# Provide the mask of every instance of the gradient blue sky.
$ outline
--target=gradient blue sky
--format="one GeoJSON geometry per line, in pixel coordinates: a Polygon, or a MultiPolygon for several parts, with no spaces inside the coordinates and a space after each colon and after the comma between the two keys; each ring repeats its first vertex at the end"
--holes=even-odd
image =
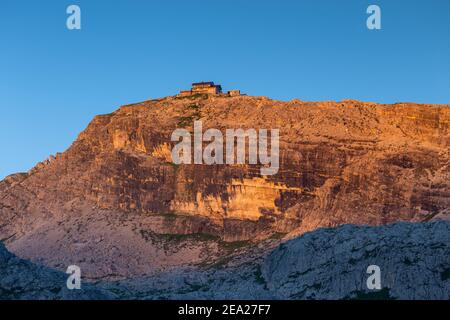
{"type": "Polygon", "coordinates": [[[275,1],[251,0],[203,1],[148,1],[128,0],[48,1],[0,0],[0,148],[2,155],[0,162],[0,178],[14,172],[25,171],[54,153],[65,150],[96,114],[110,113],[120,105],[173,94],[195,81],[212,80],[222,84],[225,89],[238,88],[251,95],[264,95],[277,99],[328,100],[355,99],[388,103],[411,101],[427,103],[450,103],[450,0],[400,0],[390,1],[341,0],[275,1]],[[382,10],[382,31],[371,31],[366,28],[366,10],[369,4],[378,4],[382,10]],[[71,4],[80,5],[82,12],[82,31],[66,30],[66,7],[71,4]]]}

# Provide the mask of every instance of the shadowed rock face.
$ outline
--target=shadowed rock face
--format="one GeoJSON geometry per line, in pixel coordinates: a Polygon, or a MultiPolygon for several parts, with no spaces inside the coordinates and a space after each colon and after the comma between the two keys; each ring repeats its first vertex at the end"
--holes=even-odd
{"type": "Polygon", "coordinates": [[[286,299],[450,299],[450,222],[435,222],[433,223],[399,223],[385,227],[357,227],[350,225],[341,226],[336,229],[323,229],[310,233],[281,245],[268,256],[263,265],[263,274],[267,280],[269,288],[277,293],[278,298],[286,299]],[[376,265],[380,268],[382,290],[368,290],[366,281],[369,276],[366,269],[371,265],[376,265]]]}
{"type": "Polygon", "coordinates": [[[117,277],[148,273],[173,266],[204,262],[207,257],[221,257],[221,243],[266,238],[276,233],[300,234],[321,227],[332,227],[347,223],[379,225],[401,220],[420,221],[429,219],[450,206],[449,106],[406,104],[384,105],[354,101],[309,103],[300,101],[282,102],[260,97],[204,97],[193,98],[165,98],[122,107],[113,113],[96,117],[67,151],[39,164],[28,173],[11,176],[0,182],[0,237],[16,254],[62,269],[75,262],[84,265],[91,277],[117,277]],[[173,144],[170,140],[173,130],[182,126],[192,130],[192,122],[197,119],[203,121],[203,130],[237,128],[280,129],[280,168],[278,174],[263,178],[257,165],[172,165],[170,153],[173,144]],[[185,234],[213,236],[207,242],[194,239],[179,239],[179,247],[168,250],[161,243],[160,236],[185,234]]]}
{"type": "Polygon", "coordinates": [[[69,299],[82,300],[87,299],[91,300],[102,299],[111,299],[115,297],[106,291],[96,288],[89,284],[82,284],[82,290],[71,290],[67,289],[66,283],[68,275],[29,262],[18,258],[6,250],[3,244],[0,243],[0,300],[42,300],[69,299]]]}
{"type": "Polygon", "coordinates": [[[282,244],[265,255],[255,254],[256,258],[249,261],[248,252],[238,255],[227,264],[223,266],[194,271],[190,270],[163,274],[136,282],[132,281],[120,284],[145,298],[190,299],[439,299],[446,300],[450,298],[450,222],[442,222],[428,223],[398,223],[393,225],[377,227],[363,227],[347,225],[336,228],[316,230],[282,244]],[[375,264],[380,268],[381,290],[368,290],[367,285],[367,267],[375,264]]]}
{"type": "Polygon", "coordinates": [[[227,259],[210,265],[175,269],[149,276],[124,281],[89,284],[82,282],[82,290],[68,291],[65,287],[66,275],[19,259],[0,246],[0,299],[176,299],[450,299],[450,221],[441,221],[430,223],[402,223],[379,227],[363,227],[347,225],[331,229],[322,229],[308,233],[279,245],[274,242],[264,242],[260,245],[240,249],[227,259]],[[366,271],[369,265],[376,265],[380,267],[381,290],[369,290],[366,283],[369,276],[366,271]]]}

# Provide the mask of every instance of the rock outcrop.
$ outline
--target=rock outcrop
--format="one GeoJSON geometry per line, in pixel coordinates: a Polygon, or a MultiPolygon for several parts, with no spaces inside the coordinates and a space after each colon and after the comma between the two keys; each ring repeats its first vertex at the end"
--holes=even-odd
{"type": "Polygon", "coordinates": [[[321,227],[333,227],[348,223],[381,225],[397,221],[427,221],[450,207],[449,133],[450,109],[448,105],[422,105],[406,103],[387,105],[354,101],[326,102],[276,101],[261,97],[217,97],[205,96],[181,98],[171,97],[125,106],[110,114],[96,117],[68,150],[39,164],[28,173],[13,175],[0,182],[0,239],[18,256],[62,270],[71,264],[79,264],[90,278],[118,278],[147,274],[168,268],[206,262],[222,256],[224,242],[259,240],[282,234],[298,235],[321,227]],[[193,120],[202,120],[204,130],[214,127],[223,131],[229,128],[280,129],[280,169],[276,175],[261,177],[259,165],[173,165],[169,153],[174,143],[169,140],[173,130],[182,127],[192,130],[193,120]],[[177,245],[166,247],[165,240],[168,236],[177,238],[177,245]],[[196,239],[197,235],[209,237],[207,241],[196,239]]]}
{"type": "Polygon", "coordinates": [[[330,229],[322,229],[308,233],[279,245],[274,242],[263,242],[255,246],[235,248],[232,254],[212,264],[179,268],[148,276],[121,281],[101,281],[95,284],[87,284],[83,282],[81,290],[68,291],[65,287],[67,275],[18,259],[0,246],[0,299],[251,299],[446,299],[450,299],[450,221],[427,223],[401,223],[379,227],[367,227],[348,225],[330,229]],[[369,276],[367,269],[371,264],[380,267],[381,290],[369,290],[366,283],[369,276]]]}
{"type": "Polygon", "coordinates": [[[152,299],[319,299],[410,299],[414,300],[431,299],[446,300],[450,299],[450,222],[436,222],[432,223],[398,223],[393,225],[378,227],[363,227],[348,225],[330,229],[322,229],[309,233],[280,245],[266,255],[257,254],[258,249],[249,252],[257,253],[252,261],[247,254],[238,255],[225,264],[211,266],[206,269],[179,271],[121,284],[135,295],[138,291],[140,297],[152,299]],[[370,265],[376,265],[380,268],[381,280],[381,290],[368,290],[367,280],[371,274],[366,272],[370,265]]]}
{"type": "Polygon", "coordinates": [[[269,289],[277,293],[277,297],[284,299],[366,299],[371,298],[394,299],[450,299],[450,222],[439,223],[400,223],[384,227],[358,227],[347,225],[334,229],[324,229],[316,231],[282,245],[269,255],[263,266],[263,275],[267,280],[269,289]],[[380,267],[382,290],[368,290],[366,281],[369,276],[367,269],[371,264],[380,267]]]}

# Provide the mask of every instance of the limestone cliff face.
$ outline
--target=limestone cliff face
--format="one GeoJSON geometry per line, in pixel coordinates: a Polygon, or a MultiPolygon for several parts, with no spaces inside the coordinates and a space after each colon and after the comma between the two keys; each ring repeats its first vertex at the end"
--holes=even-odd
{"type": "Polygon", "coordinates": [[[33,245],[39,239],[49,241],[48,230],[55,230],[54,239],[67,239],[63,246],[68,247],[73,241],[81,243],[95,241],[94,237],[81,236],[90,220],[115,216],[133,220],[133,230],[150,231],[156,234],[208,234],[226,241],[266,238],[275,233],[302,233],[320,227],[331,227],[346,223],[378,225],[401,220],[420,221],[429,219],[450,206],[449,133],[450,109],[448,105],[430,105],[406,104],[385,105],[355,101],[327,102],[276,101],[261,97],[227,97],[202,96],[195,98],[164,98],[121,107],[113,113],[96,117],[67,151],[50,158],[27,173],[11,176],[0,183],[0,239],[6,240],[10,247],[26,256],[33,255],[23,247],[33,245]],[[277,175],[262,177],[258,165],[173,165],[170,150],[174,144],[169,140],[174,129],[182,127],[192,131],[193,120],[202,120],[204,131],[214,127],[224,132],[228,128],[280,129],[280,168],[277,175]],[[68,231],[75,239],[70,240],[68,235],[57,235],[55,221],[65,224],[62,217],[78,220],[78,234],[68,231]]]}

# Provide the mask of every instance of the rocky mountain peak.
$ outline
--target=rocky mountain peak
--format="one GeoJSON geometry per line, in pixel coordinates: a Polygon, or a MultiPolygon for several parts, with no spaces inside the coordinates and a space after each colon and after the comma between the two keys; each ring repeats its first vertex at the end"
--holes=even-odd
{"type": "Polygon", "coordinates": [[[120,277],[129,274],[145,274],[164,268],[201,262],[221,256],[229,243],[297,235],[321,227],[334,227],[345,223],[379,225],[400,221],[427,221],[450,206],[449,131],[450,106],[407,103],[388,105],[347,100],[339,102],[276,101],[265,97],[197,95],[184,97],[169,97],[123,106],[111,114],[96,116],[68,150],[41,163],[27,173],[13,175],[0,182],[0,236],[12,251],[26,258],[39,260],[52,267],[60,268],[74,261],[86,265],[90,277],[120,277]],[[258,164],[215,165],[197,164],[173,164],[170,153],[174,145],[171,136],[175,129],[183,128],[192,133],[194,121],[201,121],[203,129],[271,129],[279,129],[279,169],[276,175],[261,176],[258,164]],[[165,247],[163,239],[177,240],[170,248],[165,247]],[[88,260],[96,255],[102,266],[88,260]]]}

